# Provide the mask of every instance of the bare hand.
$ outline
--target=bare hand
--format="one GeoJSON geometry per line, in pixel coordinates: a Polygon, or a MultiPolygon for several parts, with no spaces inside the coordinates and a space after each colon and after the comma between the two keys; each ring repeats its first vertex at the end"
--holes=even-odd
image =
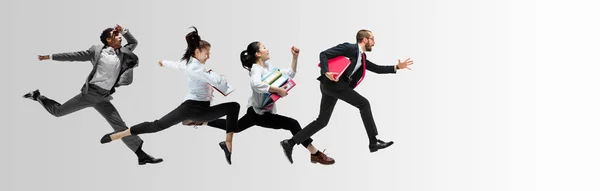
{"type": "Polygon", "coordinates": [[[407,66],[409,66],[413,64],[413,61],[409,58],[407,59],[403,62],[399,59],[398,60],[397,68],[400,69],[407,69],[411,70],[411,68],[407,66]]]}
{"type": "Polygon", "coordinates": [[[50,58],[50,56],[48,55],[38,55],[38,60],[40,61],[45,60],[49,60],[50,58]]]}
{"type": "Polygon", "coordinates": [[[115,25],[114,30],[118,32],[119,33],[121,33],[123,31],[123,27],[118,24],[116,24],[116,27],[115,25]]]}
{"type": "Polygon", "coordinates": [[[336,82],[339,80],[334,77],[340,74],[336,72],[328,72],[324,75],[330,80],[336,82]]]}
{"type": "Polygon", "coordinates": [[[164,66],[162,62],[162,60],[158,62],[159,66],[162,67],[164,66]]]}
{"type": "Polygon", "coordinates": [[[281,88],[276,88],[278,89],[277,93],[280,97],[284,97],[288,95],[288,93],[285,89],[281,88]]]}
{"type": "Polygon", "coordinates": [[[291,49],[291,51],[294,57],[298,57],[299,53],[300,50],[294,46],[292,46],[291,49]]]}

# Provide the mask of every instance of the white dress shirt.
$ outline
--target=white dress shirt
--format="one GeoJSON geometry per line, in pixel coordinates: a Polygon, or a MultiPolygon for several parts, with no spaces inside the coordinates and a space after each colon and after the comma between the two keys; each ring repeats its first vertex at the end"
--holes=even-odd
{"type": "Polygon", "coordinates": [[[221,89],[227,89],[228,84],[224,76],[221,76],[214,71],[205,69],[204,64],[192,57],[186,62],[185,60],[181,61],[173,61],[163,60],[162,64],[167,67],[177,69],[181,71],[185,72],[188,80],[188,87],[189,91],[184,100],[208,101],[212,101],[213,95],[213,86],[217,87],[221,89]]]}
{"type": "MultiPolygon", "coordinates": [[[[264,112],[268,112],[275,113],[276,111],[275,104],[273,107],[265,109],[260,108],[261,105],[266,97],[265,96],[269,89],[270,85],[266,83],[263,83],[261,79],[266,75],[267,75],[274,69],[271,64],[265,62],[265,67],[261,67],[261,66],[257,64],[253,64],[250,73],[250,85],[252,90],[252,94],[248,102],[248,107],[252,107],[256,113],[260,115],[264,114],[264,112]]],[[[286,69],[281,69],[282,74],[289,77],[290,79],[295,76],[295,72],[290,68],[286,69]]]]}
{"type": "Polygon", "coordinates": [[[357,63],[351,74],[352,75],[360,68],[361,68],[363,62],[362,60],[362,56],[363,52],[360,46],[360,45],[357,44],[359,52],[358,56],[357,63]]]}
{"type": "MultiPolygon", "coordinates": [[[[107,47],[102,50],[96,71],[93,77],[89,83],[96,85],[105,90],[109,91],[113,88],[120,73],[121,65],[122,54],[118,54],[113,47],[107,47]]],[[[128,29],[124,29],[121,33],[124,34],[128,32],[128,29]]],[[[52,60],[52,54],[49,54],[49,59],[52,60]]]]}
{"type": "Polygon", "coordinates": [[[94,84],[105,90],[111,90],[115,84],[121,69],[121,58],[112,47],[107,47],[102,50],[95,74],[89,83],[94,84]]]}

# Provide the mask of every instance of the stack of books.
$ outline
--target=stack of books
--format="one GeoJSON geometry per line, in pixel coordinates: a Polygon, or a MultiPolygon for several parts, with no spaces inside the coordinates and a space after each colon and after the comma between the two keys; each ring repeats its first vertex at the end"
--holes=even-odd
{"type": "MultiPolygon", "coordinates": [[[[275,68],[272,72],[268,74],[261,79],[263,83],[269,84],[270,86],[274,86],[282,88],[289,92],[289,90],[295,86],[296,84],[293,80],[283,74],[279,69],[275,68]]],[[[269,92],[270,93],[265,94],[265,98],[262,104],[261,103],[261,108],[266,109],[267,109],[273,106],[275,102],[281,98],[278,94],[269,92]]]]}

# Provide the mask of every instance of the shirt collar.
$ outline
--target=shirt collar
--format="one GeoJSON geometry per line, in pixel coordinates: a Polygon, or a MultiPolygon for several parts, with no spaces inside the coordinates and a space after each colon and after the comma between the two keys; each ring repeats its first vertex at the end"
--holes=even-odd
{"type": "Polygon", "coordinates": [[[200,61],[193,57],[190,57],[190,61],[188,62],[193,63],[195,63],[204,65],[205,64],[200,62],[200,61]]]}
{"type": "Polygon", "coordinates": [[[364,53],[359,44],[357,43],[358,48],[359,52],[359,56],[360,56],[364,53]]]}
{"type": "Polygon", "coordinates": [[[104,52],[105,50],[106,52],[116,54],[117,52],[113,47],[107,46],[109,47],[104,48],[104,52]]]}

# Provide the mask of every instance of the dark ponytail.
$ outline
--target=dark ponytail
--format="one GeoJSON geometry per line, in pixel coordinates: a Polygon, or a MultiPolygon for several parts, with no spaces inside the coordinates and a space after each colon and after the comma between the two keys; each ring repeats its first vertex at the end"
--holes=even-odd
{"type": "Polygon", "coordinates": [[[248,45],[246,50],[242,51],[240,55],[240,59],[242,63],[243,68],[248,69],[246,70],[250,71],[252,66],[256,61],[257,59],[256,57],[256,53],[259,52],[260,48],[260,42],[256,41],[254,42],[253,42],[248,45]]]}
{"type": "Polygon", "coordinates": [[[182,58],[182,60],[189,61],[189,60],[193,55],[196,49],[199,48],[201,43],[200,44],[201,39],[199,35],[196,27],[193,26],[189,28],[193,28],[194,30],[186,35],[185,37],[187,44],[187,48],[182,58]]]}

